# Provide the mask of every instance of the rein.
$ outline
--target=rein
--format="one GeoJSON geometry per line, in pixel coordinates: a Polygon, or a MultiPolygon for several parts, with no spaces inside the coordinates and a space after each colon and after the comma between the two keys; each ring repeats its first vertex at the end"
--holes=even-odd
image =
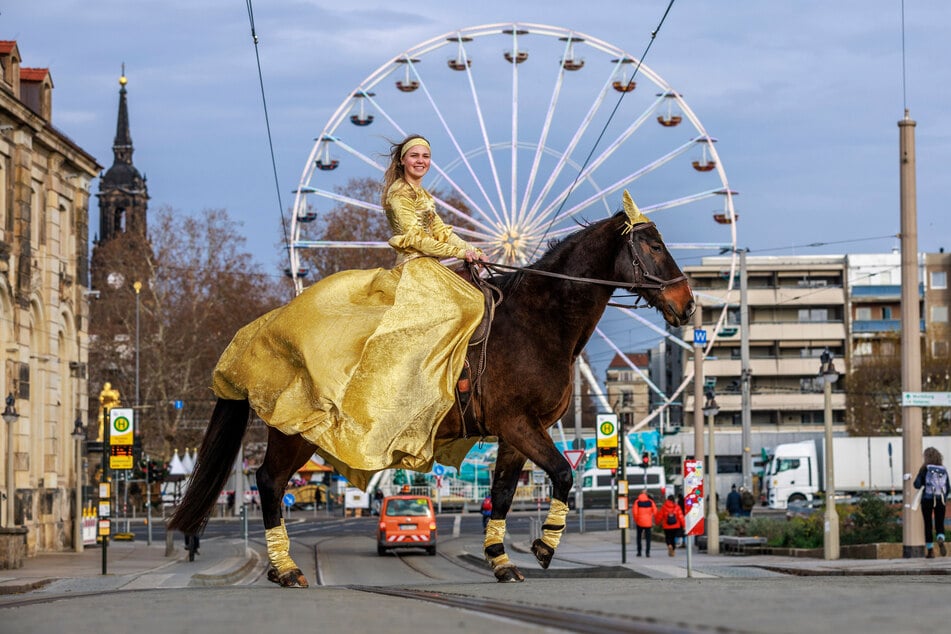
{"type": "Polygon", "coordinates": [[[630,232],[627,242],[631,252],[632,263],[636,272],[636,279],[632,286],[616,281],[575,276],[529,268],[489,262],[480,263],[487,268],[495,270],[508,270],[577,282],[609,286],[613,288],[623,287],[633,292],[640,290],[649,289],[664,291],[667,287],[688,279],[683,274],[668,280],[664,280],[646,271],[642,261],[634,245],[633,236],[635,231],[655,226],[652,222],[635,225],[630,232]]]}

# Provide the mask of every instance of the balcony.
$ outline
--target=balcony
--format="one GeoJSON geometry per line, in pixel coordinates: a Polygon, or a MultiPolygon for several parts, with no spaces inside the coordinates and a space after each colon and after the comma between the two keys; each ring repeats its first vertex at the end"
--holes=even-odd
{"type": "MultiPolygon", "coordinates": [[[[852,325],[853,327],[853,333],[869,333],[900,332],[901,328],[901,320],[897,319],[885,319],[881,320],[854,320],[852,325]]],[[[925,332],[925,320],[922,319],[919,326],[921,331],[925,332]]]]}

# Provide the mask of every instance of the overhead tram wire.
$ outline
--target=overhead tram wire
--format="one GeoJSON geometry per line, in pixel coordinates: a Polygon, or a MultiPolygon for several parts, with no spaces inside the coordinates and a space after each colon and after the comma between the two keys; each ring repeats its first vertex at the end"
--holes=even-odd
{"type": "Polygon", "coordinates": [[[279,206],[279,211],[285,244],[289,246],[290,242],[287,231],[287,223],[285,219],[278,175],[268,110],[267,99],[263,81],[263,77],[258,46],[259,42],[256,32],[254,21],[252,0],[246,0],[246,3],[254,49],[266,127],[274,182],[279,206]]]}
{"type": "MultiPolygon", "coordinates": [[[[534,259],[539,247],[543,243],[555,220],[560,214],[569,197],[577,185],[581,175],[587,166],[619,108],[622,101],[627,93],[621,92],[608,118],[572,182],[556,211],[552,216],[540,239],[536,242],[535,247],[529,260],[534,259]]],[[[629,80],[633,81],[653,44],[656,37],[663,25],[675,1],[670,0],[666,9],[657,26],[651,33],[650,40],[638,60],[629,80]]]]}

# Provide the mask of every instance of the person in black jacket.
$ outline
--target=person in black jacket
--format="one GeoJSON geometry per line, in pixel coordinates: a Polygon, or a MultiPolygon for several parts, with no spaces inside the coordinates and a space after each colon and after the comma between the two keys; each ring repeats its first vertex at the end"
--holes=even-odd
{"type": "Polygon", "coordinates": [[[737,516],[741,515],[742,511],[741,497],[737,489],[735,484],[733,484],[730,492],[727,497],[726,504],[726,510],[730,516],[737,516]]]}

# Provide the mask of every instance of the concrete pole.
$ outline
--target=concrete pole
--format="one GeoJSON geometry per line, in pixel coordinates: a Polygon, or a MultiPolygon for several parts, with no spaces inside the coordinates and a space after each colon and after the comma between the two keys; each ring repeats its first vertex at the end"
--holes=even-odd
{"type": "Polygon", "coordinates": [[[710,501],[710,507],[707,514],[705,527],[707,536],[707,555],[719,555],[719,523],[716,487],[716,461],[714,427],[715,421],[715,414],[711,414],[707,417],[708,425],[708,464],[706,468],[709,490],[707,496],[710,501]]]}
{"type": "MultiPolygon", "coordinates": [[[[834,461],[833,453],[831,391],[833,382],[830,377],[828,364],[823,363],[822,370],[824,397],[825,456],[825,473],[826,493],[824,523],[824,560],[838,560],[840,556],[839,521],[835,502],[834,461]]],[[[829,364],[833,363],[829,354],[829,364]]]]}
{"type": "MultiPolygon", "coordinates": [[[[15,425],[18,417],[10,415],[5,411],[4,421],[6,422],[7,432],[7,448],[5,477],[7,505],[6,522],[6,527],[13,527],[15,518],[15,472],[14,468],[15,452],[14,448],[15,436],[15,425]]],[[[13,400],[12,392],[8,398],[8,404],[13,400]]],[[[12,406],[8,406],[7,410],[15,412],[12,406]]]]}
{"type": "Polygon", "coordinates": [[[742,460],[742,478],[743,486],[752,493],[751,418],[751,386],[749,318],[747,271],[747,248],[740,250],[740,321],[741,343],[741,424],[742,460]]]}
{"type": "Polygon", "coordinates": [[[73,550],[78,553],[83,552],[84,548],[82,532],[83,514],[82,499],[83,477],[82,450],[83,435],[74,431],[73,436],[75,440],[75,474],[74,511],[75,515],[74,520],[73,538],[74,546],[73,550]]]}
{"type": "MultiPolygon", "coordinates": [[[[916,205],[916,162],[914,129],[917,123],[910,118],[906,108],[904,118],[898,122],[900,137],[900,206],[901,258],[901,314],[902,392],[921,392],[921,351],[918,264],[918,251],[916,205]]],[[[923,519],[920,512],[911,510],[911,502],[914,496],[913,478],[922,461],[922,411],[920,407],[902,407],[903,464],[903,558],[920,557],[924,555],[923,519]]]]}

